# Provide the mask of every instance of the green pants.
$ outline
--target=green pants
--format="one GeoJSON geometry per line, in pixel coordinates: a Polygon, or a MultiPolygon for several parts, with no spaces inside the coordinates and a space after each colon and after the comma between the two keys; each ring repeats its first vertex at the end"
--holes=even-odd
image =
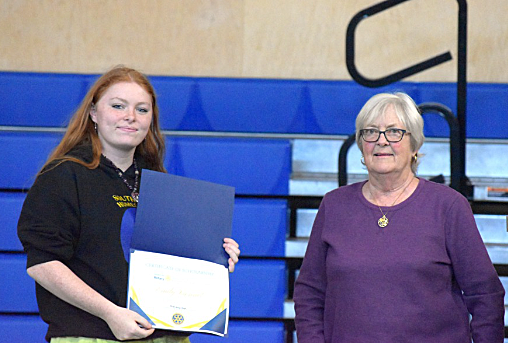
{"type": "MultiPolygon", "coordinates": [[[[60,337],[58,338],[52,338],[50,343],[117,343],[117,341],[108,340],[102,339],[89,338],[79,337],[60,337]]],[[[190,343],[189,337],[171,336],[166,336],[154,339],[149,339],[149,338],[141,340],[135,342],[150,343],[190,343]]]]}

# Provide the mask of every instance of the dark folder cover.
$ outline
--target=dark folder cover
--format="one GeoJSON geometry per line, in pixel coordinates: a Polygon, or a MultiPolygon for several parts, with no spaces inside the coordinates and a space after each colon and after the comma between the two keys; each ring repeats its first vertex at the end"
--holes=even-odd
{"type": "Polygon", "coordinates": [[[130,249],[135,249],[209,261],[228,266],[228,256],[223,247],[223,238],[231,236],[235,192],[233,187],[218,184],[149,170],[143,170],[140,188],[139,201],[135,216],[134,227],[130,244],[130,249]]]}

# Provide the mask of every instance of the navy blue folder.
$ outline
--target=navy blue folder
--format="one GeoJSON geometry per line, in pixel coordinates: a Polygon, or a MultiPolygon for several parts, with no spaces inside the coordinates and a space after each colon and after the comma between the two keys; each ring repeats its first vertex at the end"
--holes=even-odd
{"type": "Polygon", "coordinates": [[[228,256],[223,247],[223,238],[231,237],[234,200],[234,187],[148,170],[143,170],[141,181],[138,207],[136,211],[127,211],[122,221],[122,243],[125,253],[128,245],[133,249],[204,260],[228,266],[228,256]]]}

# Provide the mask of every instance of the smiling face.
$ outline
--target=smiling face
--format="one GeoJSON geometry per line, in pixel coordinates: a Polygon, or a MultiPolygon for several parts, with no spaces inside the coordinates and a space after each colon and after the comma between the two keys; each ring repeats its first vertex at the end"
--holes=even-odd
{"type": "Polygon", "coordinates": [[[104,156],[118,156],[126,154],[133,154],[136,148],[145,138],[149,130],[153,114],[151,97],[139,84],[132,82],[120,82],[109,87],[92,109],[90,113],[91,118],[97,125],[98,136],[101,142],[104,156]]]}
{"type": "MultiPolygon", "coordinates": [[[[401,175],[407,175],[407,173],[412,173],[411,166],[411,159],[415,152],[412,151],[410,141],[410,134],[406,133],[400,142],[392,143],[387,141],[384,135],[381,134],[378,141],[373,143],[365,142],[362,138],[362,149],[365,162],[369,174],[376,174],[380,175],[394,173],[401,175]]],[[[382,131],[393,128],[402,129],[407,129],[399,119],[392,105],[388,105],[385,112],[363,129],[373,128],[382,131]]]]}

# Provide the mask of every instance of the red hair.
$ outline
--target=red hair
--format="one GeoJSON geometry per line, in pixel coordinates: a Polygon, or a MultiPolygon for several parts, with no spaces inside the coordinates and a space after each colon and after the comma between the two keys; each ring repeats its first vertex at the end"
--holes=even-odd
{"type": "Polygon", "coordinates": [[[58,164],[65,161],[72,161],[85,166],[90,169],[95,169],[99,164],[102,151],[102,146],[94,127],[94,123],[90,117],[90,112],[92,105],[97,103],[110,86],[122,82],[134,82],[144,89],[152,97],[152,120],[149,131],[146,137],[141,144],[136,147],[136,154],[142,156],[149,169],[164,172],[166,171],[163,164],[164,160],[165,147],[164,138],[160,130],[159,121],[159,112],[153,87],[145,75],[133,69],[122,66],[118,66],[104,74],[98,79],[90,89],[84,98],[79,107],[72,117],[66,131],[65,135],[49,157],[43,169],[52,162],[58,161],[58,164]],[[84,143],[91,144],[93,153],[92,161],[88,163],[67,154],[77,146],[84,143]]]}

